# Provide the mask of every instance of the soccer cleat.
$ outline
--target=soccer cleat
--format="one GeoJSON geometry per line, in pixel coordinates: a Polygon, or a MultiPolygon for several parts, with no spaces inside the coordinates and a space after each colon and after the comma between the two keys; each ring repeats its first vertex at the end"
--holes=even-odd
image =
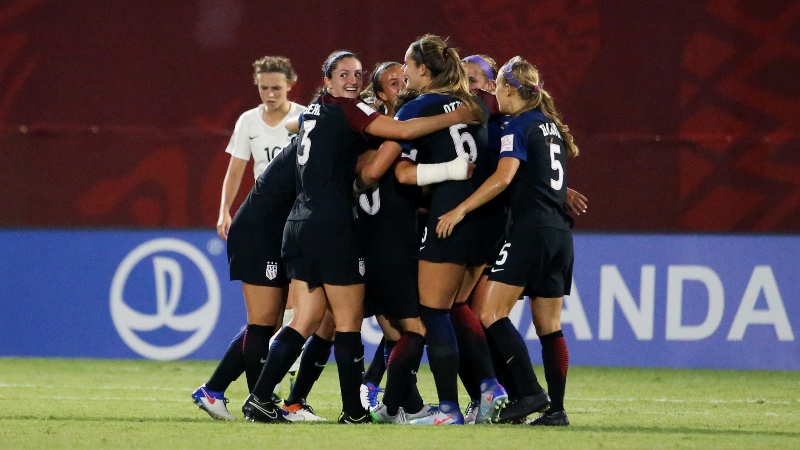
{"type": "Polygon", "coordinates": [[[472,400],[470,402],[465,410],[464,417],[465,424],[474,424],[476,420],[477,415],[480,408],[480,400],[472,400]]]}
{"type": "Polygon", "coordinates": [[[338,423],[343,424],[363,424],[372,423],[373,420],[369,412],[365,410],[363,414],[356,417],[352,416],[344,411],[341,412],[338,419],[338,423]]]}
{"type": "Polygon", "coordinates": [[[395,415],[390,415],[385,404],[379,403],[377,407],[370,410],[370,415],[375,423],[385,423],[403,425],[408,424],[405,413],[400,407],[395,415]]]}
{"type": "Polygon", "coordinates": [[[464,418],[458,407],[458,405],[450,402],[443,402],[438,408],[431,408],[426,416],[409,421],[409,424],[414,425],[464,425],[464,418]]]}
{"type": "Polygon", "coordinates": [[[543,412],[550,406],[550,399],[547,393],[543,391],[537,395],[520,397],[508,403],[505,408],[501,410],[497,418],[496,422],[503,423],[518,423],[530,414],[537,412],[543,412]]]}
{"type": "Polygon", "coordinates": [[[194,402],[198,407],[206,412],[214,419],[232,421],[237,419],[229,413],[226,406],[229,401],[228,399],[224,397],[224,392],[218,392],[209,390],[203,385],[193,392],[191,396],[194,402]]]}
{"type": "Polygon", "coordinates": [[[265,402],[259,402],[251,393],[245,401],[242,407],[242,411],[246,420],[253,422],[272,423],[289,423],[285,417],[283,410],[271,401],[265,402]]]}
{"type": "Polygon", "coordinates": [[[310,405],[303,403],[298,403],[296,404],[288,405],[284,404],[282,407],[284,416],[289,422],[303,422],[324,421],[328,421],[324,418],[316,415],[310,405]]]}
{"type": "Polygon", "coordinates": [[[569,426],[569,421],[566,413],[564,410],[552,412],[548,411],[542,414],[537,418],[530,422],[529,425],[536,426],[569,426]]]}
{"type": "Polygon", "coordinates": [[[405,413],[407,420],[409,421],[427,416],[434,413],[438,411],[438,409],[436,406],[425,404],[423,406],[418,412],[414,413],[405,413]]]}
{"type": "Polygon", "coordinates": [[[378,397],[379,393],[384,391],[380,387],[368,382],[360,386],[360,395],[361,405],[367,410],[371,410],[379,405],[378,397]]]}
{"type": "Polygon", "coordinates": [[[482,390],[481,394],[479,411],[476,416],[475,423],[480,424],[495,421],[508,402],[508,396],[506,391],[500,383],[493,382],[491,383],[481,383],[482,390]]]}

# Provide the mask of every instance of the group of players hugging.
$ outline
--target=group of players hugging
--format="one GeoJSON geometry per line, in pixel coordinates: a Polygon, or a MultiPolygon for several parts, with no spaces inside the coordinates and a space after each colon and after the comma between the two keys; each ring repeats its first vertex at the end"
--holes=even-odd
{"type": "Polygon", "coordinates": [[[192,394],[193,401],[215,419],[233,420],[223,392],[244,372],[250,394],[241,407],[246,420],[266,423],[324,421],[305,401],[334,349],[343,407],[337,422],[436,425],[511,423],[564,426],[569,424],[563,403],[569,356],[560,321],[563,297],[570,292],[573,266],[572,215],[586,212],[586,198],[567,187],[567,159],[580,153],[543,83],[535,66],[518,56],[499,67],[486,54],[462,58],[446,40],[428,34],[410,44],[402,62],[380,62],[368,77],[355,53],[334,51],[322,65],[324,85],[306,108],[286,98],[297,77],[287,57],[268,56],[255,61],[253,77],[263,103],[239,117],[226,152],[232,154],[223,186],[217,231],[227,241],[231,280],[242,280],[248,326],[234,339],[210,379],[192,394]],[[529,298],[533,324],[540,341],[547,391],[537,381],[525,341],[508,317],[512,308],[520,298],[529,298]],[[385,335],[368,370],[364,372],[363,318],[375,315],[385,335]],[[417,371],[426,348],[439,404],[426,404],[417,388],[417,371]],[[229,212],[251,155],[257,181],[233,218],[229,212]],[[292,377],[291,390],[284,400],[274,392],[288,372],[292,377]],[[463,413],[458,401],[458,377],[471,398],[463,413]]]}

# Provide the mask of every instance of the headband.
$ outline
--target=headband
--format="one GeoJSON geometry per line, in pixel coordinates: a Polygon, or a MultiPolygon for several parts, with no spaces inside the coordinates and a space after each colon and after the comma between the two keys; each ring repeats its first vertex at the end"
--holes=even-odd
{"type": "Polygon", "coordinates": [[[478,55],[473,55],[466,57],[463,61],[474,63],[481,67],[489,80],[494,80],[495,77],[492,69],[485,59],[478,55]]]}
{"type": "Polygon", "coordinates": [[[527,86],[523,86],[516,78],[513,74],[512,68],[514,63],[509,62],[502,67],[502,72],[505,78],[509,84],[520,90],[536,92],[541,88],[543,84],[535,85],[531,87],[527,86]]]}
{"type": "Polygon", "coordinates": [[[333,54],[328,58],[323,66],[323,76],[329,78],[329,74],[328,73],[333,65],[340,59],[347,57],[356,57],[353,53],[349,51],[338,51],[333,54]]]}

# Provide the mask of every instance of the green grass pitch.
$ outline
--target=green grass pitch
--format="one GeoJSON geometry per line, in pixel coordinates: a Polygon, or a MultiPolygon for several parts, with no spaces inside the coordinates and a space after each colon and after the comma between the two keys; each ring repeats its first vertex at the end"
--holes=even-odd
{"type": "MultiPolygon", "coordinates": [[[[0,358],[0,449],[31,448],[134,448],[339,449],[436,449],[641,448],[800,448],[800,372],[684,370],[570,367],[566,403],[572,426],[564,428],[537,428],[521,425],[490,425],[455,427],[422,427],[379,425],[294,424],[278,425],[214,421],[191,403],[190,393],[210,376],[216,362],[176,362],[0,358]]],[[[341,408],[335,364],[329,364],[308,400],[320,415],[335,421],[341,408]]],[[[240,406],[247,393],[243,376],[227,391],[231,413],[241,418],[240,406]]],[[[427,401],[436,402],[432,378],[426,366],[420,369],[420,389],[427,401]]],[[[536,368],[538,376],[543,377],[541,367],[536,368]]]]}

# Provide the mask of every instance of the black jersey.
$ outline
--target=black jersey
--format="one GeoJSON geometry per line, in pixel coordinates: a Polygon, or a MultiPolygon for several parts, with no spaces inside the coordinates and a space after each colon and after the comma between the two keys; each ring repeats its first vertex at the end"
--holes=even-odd
{"type": "MultiPolygon", "coordinates": [[[[438,217],[450,211],[471,195],[494,171],[495,167],[488,152],[487,128],[483,125],[474,125],[458,124],[411,141],[399,142],[403,148],[403,158],[421,164],[429,164],[449,162],[461,155],[467,154],[476,166],[472,178],[465,180],[452,180],[431,185],[431,205],[428,223],[438,223],[438,217]]],[[[440,94],[424,94],[403,105],[396,115],[396,119],[401,120],[439,115],[453,110],[462,103],[458,98],[440,94]]],[[[487,116],[489,111],[484,111],[487,116]]]]}
{"type": "Polygon", "coordinates": [[[279,153],[274,156],[272,160],[256,180],[253,191],[258,194],[278,194],[295,192],[296,188],[295,179],[295,162],[299,140],[296,135],[279,153]]]}
{"type": "Polygon", "coordinates": [[[368,266],[374,263],[399,267],[404,267],[416,264],[419,246],[416,211],[419,204],[420,188],[416,186],[404,185],[397,180],[393,170],[389,170],[381,178],[377,187],[369,189],[359,196],[357,212],[359,235],[365,260],[368,266]]]}
{"type": "Polygon", "coordinates": [[[532,217],[538,226],[571,229],[574,222],[566,210],[566,196],[567,182],[566,163],[567,155],[560,131],[554,122],[537,109],[527,111],[510,120],[505,129],[501,143],[500,158],[513,157],[520,160],[520,165],[509,187],[510,203],[510,212],[513,220],[532,217]]]}
{"type": "Polygon", "coordinates": [[[381,115],[365,104],[362,100],[322,95],[313,101],[301,117],[301,127],[296,161],[297,173],[297,198],[288,220],[316,220],[332,222],[352,222],[352,184],[358,155],[367,150],[367,141],[363,133],[367,126],[381,115]]]}

